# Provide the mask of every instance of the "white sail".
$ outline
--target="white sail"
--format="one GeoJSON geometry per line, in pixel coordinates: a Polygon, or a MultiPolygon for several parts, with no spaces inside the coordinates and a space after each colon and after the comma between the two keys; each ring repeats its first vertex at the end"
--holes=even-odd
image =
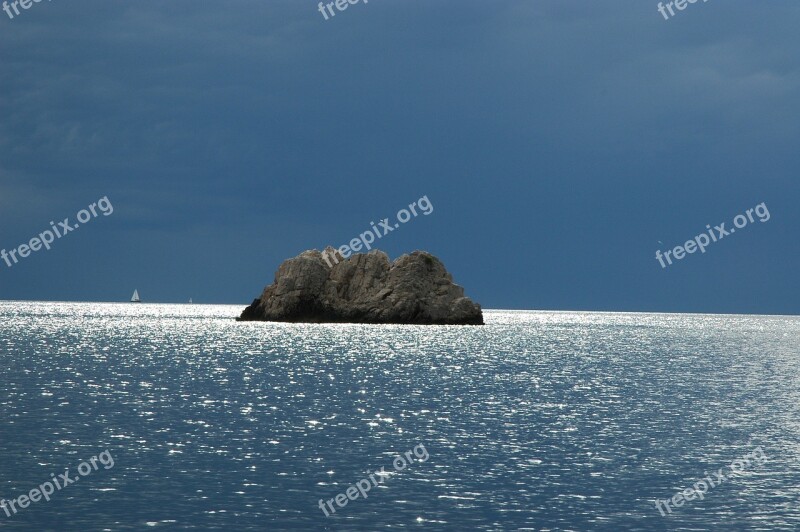
{"type": "Polygon", "coordinates": [[[131,298],[131,302],[141,302],[137,289],[136,288],[131,298]]]}

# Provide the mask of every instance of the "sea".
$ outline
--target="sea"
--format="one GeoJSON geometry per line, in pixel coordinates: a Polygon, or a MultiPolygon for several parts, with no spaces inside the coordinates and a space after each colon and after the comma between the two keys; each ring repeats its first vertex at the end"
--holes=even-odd
{"type": "Polygon", "coordinates": [[[234,320],[244,306],[198,305],[0,302],[0,497],[8,510],[0,510],[0,531],[224,530],[231,531],[282,530],[443,530],[466,531],[545,530],[800,530],[800,317],[775,316],[486,310],[484,326],[241,323],[234,320]],[[47,501],[40,495],[64,476],[47,501]]]}

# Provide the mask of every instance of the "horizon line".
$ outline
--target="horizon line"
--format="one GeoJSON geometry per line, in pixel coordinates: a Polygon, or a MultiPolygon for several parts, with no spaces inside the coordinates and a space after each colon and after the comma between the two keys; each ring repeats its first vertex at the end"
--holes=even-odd
{"type": "MultiPolygon", "coordinates": [[[[493,312],[527,312],[550,313],[591,313],[614,314],[653,314],[676,315],[741,316],[784,317],[800,318],[800,314],[771,314],[736,312],[700,312],[682,311],[609,310],[546,309],[494,308],[482,308],[482,311],[493,312]]],[[[172,305],[235,306],[241,305],[246,307],[249,303],[226,303],[174,302],[162,302],[154,301],[150,302],[112,301],[80,301],[58,300],[30,300],[0,299],[0,303],[58,303],[81,304],[113,304],[128,305],[133,304],[138,306],[145,305],[172,305]]]]}

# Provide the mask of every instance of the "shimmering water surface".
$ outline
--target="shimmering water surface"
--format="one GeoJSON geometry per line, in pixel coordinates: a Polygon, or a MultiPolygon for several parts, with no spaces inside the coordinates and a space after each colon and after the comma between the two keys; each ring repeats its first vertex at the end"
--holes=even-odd
{"type": "Polygon", "coordinates": [[[800,319],[792,317],[488,311],[484,327],[427,326],[302,325],[234,322],[242,306],[80,304],[0,302],[0,497],[13,500],[65,470],[108,449],[116,462],[111,470],[102,468],[10,517],[0,512],[1,530],[372,530],[400,528],[442,530],[798,530],[800,519],[800,319]],[[768,459],[662,518],[652,500],[668,498],[760,446],[768,459]],[[391,475],[378,487],[326,518],[318,506],[384,465],[391,475]],[[422,443],[430,455],[397,473],[391,465],[394,458],[422,443]]]}

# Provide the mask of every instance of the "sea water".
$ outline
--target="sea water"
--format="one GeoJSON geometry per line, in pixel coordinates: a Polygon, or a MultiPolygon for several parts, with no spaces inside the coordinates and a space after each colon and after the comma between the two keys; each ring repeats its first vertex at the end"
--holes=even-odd
{"type": "Polygon", "coordinates": [[[2,302],[0,316],[0,498],[18,501],[10,516],[0,509],[1,530],[382,530],[795,530],[800,528],[800,319],[793,317],[518,311],[485,311],[486,326],[434,326],[236,323],[243,306],[2,302]],[[75,478],[79,464],[106,451],[114,458],[113,468],[99,467],[44,499],[20,508],[18,498],[66,471],[75,478]],[[752,462],[691,501],[674,496],[758,449],[766,460],[752,462]],[[364,495],[347,489],[381,470],[364,495]],[[676,500],[667,511],[657,509],[655,500],[676,500]]]}

